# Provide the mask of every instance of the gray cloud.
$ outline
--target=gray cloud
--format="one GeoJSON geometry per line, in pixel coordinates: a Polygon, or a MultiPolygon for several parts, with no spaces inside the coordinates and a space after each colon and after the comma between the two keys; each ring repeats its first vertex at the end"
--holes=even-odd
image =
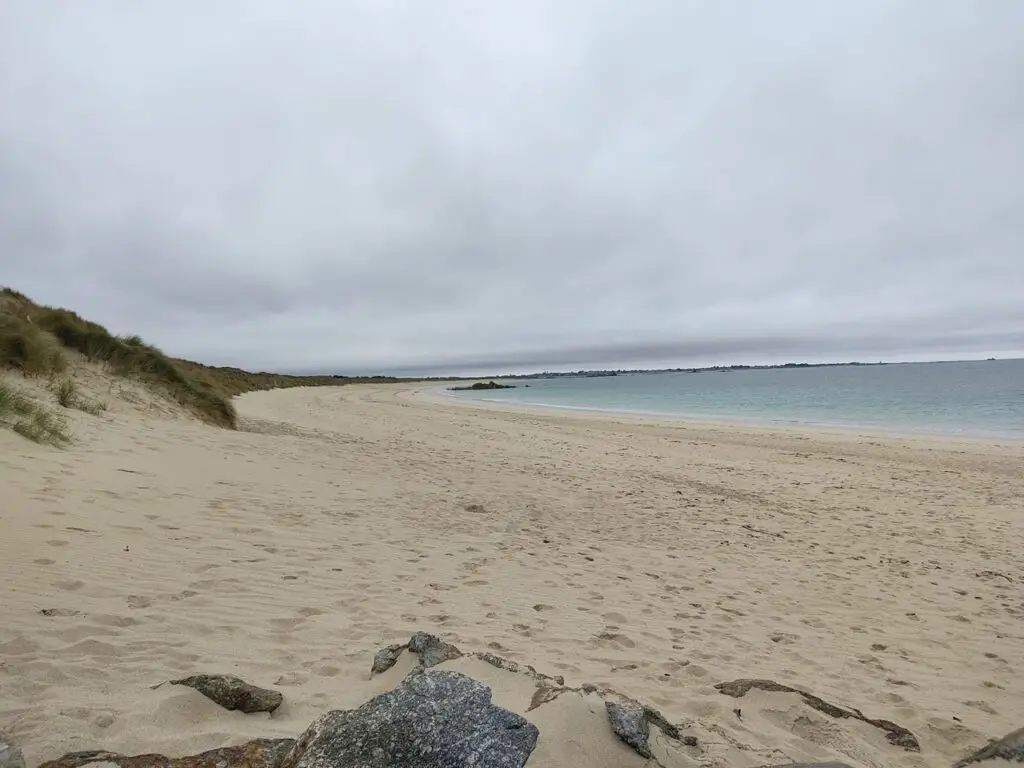
{"type": "Polygon", "coordinates": [[[119,332],[140,334],[172,353],[210,362],[292,370],[358,371],[649,365],[1024,354],[1024,89],[1024,6],[1016,0],[743,3],[569,1],[472,2],[258,1],[55,4],[15,0],[0,5],[0,280],[44,302],[70,306],[119,332]]]}

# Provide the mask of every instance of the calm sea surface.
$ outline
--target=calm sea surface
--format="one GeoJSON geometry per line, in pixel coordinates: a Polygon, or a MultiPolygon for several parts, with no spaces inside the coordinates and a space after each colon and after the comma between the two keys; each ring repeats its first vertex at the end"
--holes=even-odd
{"type": "Polygon", "coordinates": [[[715,372],[620,375],[614,377],[517,380],[515,389],[450,393],[459,398],[570,408],[769,423],[868,427],[894,431],[997,436],[1024,438],[1024,360],[1001,360],[981,362],[925,363],[715,372]]]}

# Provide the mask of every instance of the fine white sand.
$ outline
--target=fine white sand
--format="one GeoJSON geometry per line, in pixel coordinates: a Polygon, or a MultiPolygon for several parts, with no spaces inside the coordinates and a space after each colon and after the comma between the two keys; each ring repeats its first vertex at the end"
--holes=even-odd
{"type": "MultiPolygon", "coordinates": [[[[70,415],[77,442],[64,451],[45,447],[0,430],[0,590],[0,728],[23,747],[30,765],[79,749],[187,754],[260,736],[295,736],[323,710],[354,707],[396,680],[367,678],[374,650],[422,628],[470,651],[490,651],[566,678],[567,685],[607,685],[659,708],[670,721],[699,725],[703,750],[678,758],[678,765],[756,766],[796,759],[840,759],[857,766],[944,766],[986,741],[1022,725],[1024,657],[1024,445],[1007,441],[905,438],[501,410],[448,402],[421,385],[365,386],[277,391],[243,396],[237,403],[248,432],[207,428],[147,391],[79,365],[82,387],[111,406],[103,416],[70,415]],[[717,693],[714,684],[738,678],[771,678],[909,728],[923,744],[919,755],[893,747],[871,726],[817,714],[792,695],[753,692],[738,700],[717,693]],[[227,713],[191,690],[155,683],[199,672],[232,673],[284,692],[285,704],[274,716],[227,713]]],[[[536,711],[543,741],[530,765],[581,764],[573,749],[605,738],[582,704],[536,711]]],[[[495,681],[498,702],[517,698],[495,681]]]]}

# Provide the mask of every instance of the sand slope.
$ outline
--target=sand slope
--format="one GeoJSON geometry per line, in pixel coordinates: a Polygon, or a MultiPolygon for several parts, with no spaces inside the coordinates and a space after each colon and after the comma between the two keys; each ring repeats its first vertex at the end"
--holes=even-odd
{"type": "MultiPolygon", "coordinates": [[[[249,433],[204,427],[145,391],[120,392],[96,370],[91,388],[112,405],[101,418],[72,414],[77,443],[65,451],[34,445],[0,430],[0,552],[4,593],[0,623],[0,727],[24,747],[30,765],[76,748],[184,754],[258,736],[294,736],[325,709],[354,706],[380,689],[366,677],[374,650],[423,628],[471,650],[490,650],[566,677],[566,683],[609,685],[658,707],[674,722],[695,721],[720,730],[722,745],[752,766],[789,759],[843,759],[857,766],[940,766],[1021,724],[1024,616],[1020,543],[1024,538],[1024,448],[1020,444],[788,432],[500,411],[445,403],[427,391],[402,385],[290,390],[246,395],[237,401],[249,433]],[[910,728],[923,745],[921,755],[901,751],[859,724],[811,716],[791,695],[752,692],[739,701],[719,694],[713,684],[742,677],[771,678],[910,728]],[[286,704],[271,717],[225,713],[194,692],[151,684],[196,672],[229,672],[283,691],[286,704]]],[[[702,764],[718,765],[726,752],[710,746],[702,764]]]]}

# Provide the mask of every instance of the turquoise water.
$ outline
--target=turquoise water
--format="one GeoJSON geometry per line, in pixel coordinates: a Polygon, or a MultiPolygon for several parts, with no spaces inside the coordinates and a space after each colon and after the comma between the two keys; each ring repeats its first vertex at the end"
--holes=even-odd
{"type": "Polygon", "coordinates": [[[570,408],[768,423],[867,427],[893,431],[1016,437],[1024,439],[1024,359],[977,362],[925,363],[688,373],[632,374],[612,377],[515,380],[516,389],[449,393],[459,398],[570,408]]]}

